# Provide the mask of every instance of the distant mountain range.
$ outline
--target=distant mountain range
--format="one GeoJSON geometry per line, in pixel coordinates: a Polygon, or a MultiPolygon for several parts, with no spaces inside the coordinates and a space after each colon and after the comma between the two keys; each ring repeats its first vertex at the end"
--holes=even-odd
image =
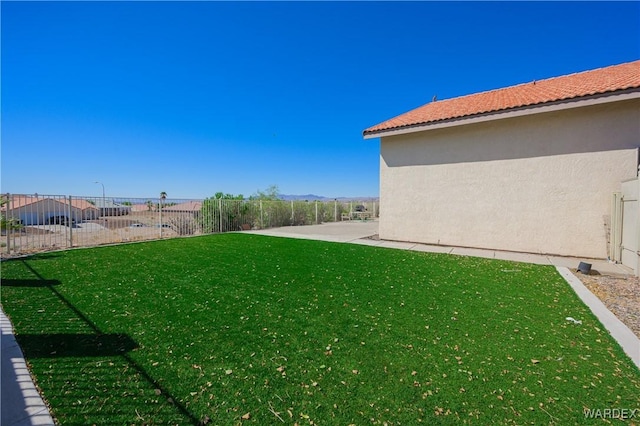
{"type": "Polygon", "coordinates": [[[290,201],[320,201],[324,202],[337,200],[341,202],[356,201],[376,201],[380,198],[376,197],[340,197],[334,198],[322,196],[311,194],[298,195],[278,194],[278,197],[283,200],[290,201]]]}

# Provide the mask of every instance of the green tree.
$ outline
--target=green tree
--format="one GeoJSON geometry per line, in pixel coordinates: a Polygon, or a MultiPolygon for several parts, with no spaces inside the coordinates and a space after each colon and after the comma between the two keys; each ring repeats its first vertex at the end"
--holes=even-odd
{"type": "Polygon", "coordinates": [[[256,216],[255,221],[260,229],[275,227],[291,225],[292,221],[291,207],[290,203],[285,201],[280,198],[280,194],[279,187],[274,184],[269,186],[264,190],[259,190],[250,198],[255,206],[256,216]]]}
{"type": "MultiPolygon", "coordinates": [[[[11,230],[16,230],[22,228],[20,221],[14,218],[7,218],[4,213],[0,212],[0,228],[2,231],[11,230]]],[[[7,196],[3,195],[0,198],[0,208],[1,208],[8,204],[9,200],[7,196]]]]}
{"type": "Polygon", "coordinates": [[[240,229],[245,211],[246,211],[243,194],[235,195],[221,192],[217,192],[214,196],[204,200],[201,207],[199,217],[201,229],[203,233],[209,233],[235,231],[240,229]]]}
{"type": "Polygon", "coordinates": [[[279,194],[279,189],[277,185],[271,185],[263,191],[259,190],[251,197],[251,199],[267,201],[272,201],[281,200],[279,194]]]}

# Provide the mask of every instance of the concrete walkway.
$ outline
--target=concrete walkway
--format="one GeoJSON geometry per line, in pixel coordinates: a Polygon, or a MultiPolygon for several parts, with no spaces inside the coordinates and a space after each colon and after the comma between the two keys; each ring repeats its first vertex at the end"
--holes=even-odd
{"type": "MultiPolygon", "coordinates": [[[[378,223],[374,221],[347,221],[317,225],[289,227],[243,232],[273,236],[350,243],[390,248],[507,260],[555,266],[582,300],[593,312],[640,369],[640,339],[621,322],[570,272],[569,268],[575,269],[581,261],[593,264],[591,268],[603,274],[630,275],[633,271],[623,266],[596,259],[583,259],[555,256],[454,247],[377,240],[368,238],[378,233],[378,223]]],[[[12,325],[0,308],[1,347],[0,402],[0,426],[22,426],[55,425],[29,374],[22,352],[15,339],[12,325]]]]}
{"type": "Polygon", "coordinates": [[[633,273],[631,269],[619,264],[611,263],[606,260],[600,259],[577,258],[505,251],[445,246],[378,240],[366,238],[378,234],[378,221],[361,221],[357,220],[306,226],[293,226],[245,232],[265,235],[295,238],[311,239],[327,241],[352,243],[390,248],[468,256],[507,260],[545,265],[551,265],[576,269],[581,261],[592,264],[592,269],[602,274],[623,275],[629,275],[633,273]]]}
{"type": "Polygon", "coordinates": [[[0,310],[1,349],[0,392],[0,425],[5,426],[16,426],[55,425],[46,406],[39,394],[33,382],[27,367],[22,351],[15,339],[12,326],[4,312],[0,310]]]}

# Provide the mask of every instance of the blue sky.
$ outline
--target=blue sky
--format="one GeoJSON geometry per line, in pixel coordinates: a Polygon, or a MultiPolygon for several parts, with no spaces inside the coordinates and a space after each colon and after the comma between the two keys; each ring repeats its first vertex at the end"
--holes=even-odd
{"type": "Polygon", "coordinates": [[[363,129],[431,101],[434,94],[443,99],[640,59],[640,2],[511,2],[507,3],[455,2],[1,2],[2,192],[77,195],[101,195],[101,181],[109,197],[149,197],[164,191],[172,198],[203,198],[220,191],[248,196],[275,183],[286,194],[316,194],[330,197],[378,195],[379,140],[362,140],[363,129]]]}

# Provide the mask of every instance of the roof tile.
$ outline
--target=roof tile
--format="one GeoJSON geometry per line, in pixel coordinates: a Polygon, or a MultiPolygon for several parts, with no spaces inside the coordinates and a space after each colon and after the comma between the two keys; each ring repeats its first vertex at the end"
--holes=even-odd
{"type": "Polygon", "coordinates": [[[640,88],[640,60],[631,62],[583,72],[531,82],[509,87],[429,103],[364,130],[363,134],[367,135],[390,130],[500,111],[578,98],[636,88],[640,88]]]}

